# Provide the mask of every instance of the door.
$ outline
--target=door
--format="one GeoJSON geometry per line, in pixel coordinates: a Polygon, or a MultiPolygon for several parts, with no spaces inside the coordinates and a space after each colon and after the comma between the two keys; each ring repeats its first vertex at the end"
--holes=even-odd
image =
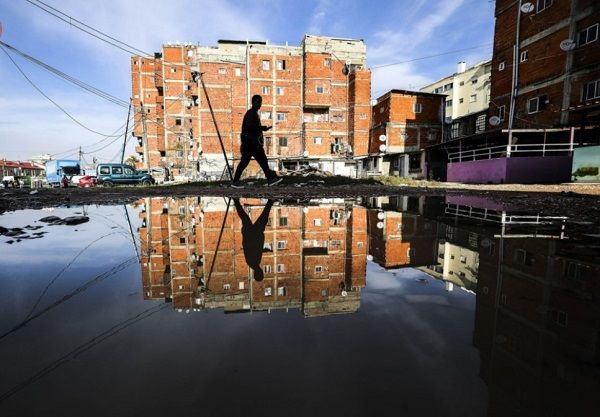
{"type": "Polygon", "coordinates": [[[113,166],[111,170],[111,177],[112,179],[115,184],[122,184],[126,183],[125,178],[123,171],[123,167],[121,166],[113,166]]]}

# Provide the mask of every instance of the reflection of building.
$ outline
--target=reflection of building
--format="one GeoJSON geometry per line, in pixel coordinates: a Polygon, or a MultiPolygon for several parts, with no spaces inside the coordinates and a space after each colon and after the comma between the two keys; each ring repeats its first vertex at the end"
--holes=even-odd
{"type": "MultiPolygon", "coordinates": [[[[221,175],[224,169],[224,160],[218,137],[220,132],[227,154],[238,157],[240,131],[243,117],[253,94],[262,94],[263,103],[260,113],[264,125],[274,126],[266,135],[265,151],[274,167],[296,168],[301,164],[315,164],[324,170],[343,175],[355,174],[355,156],[366,156],[371,113],[370,102],[371,73],[366,68],[366,48],[363,40],[306,35],[300,46],[272,45],[265,42],[220,40],[217,46],[167,44],[152,57],[133,56],[131,62],[133,103],[136,109],[134,132],[140,145],[136,148],[144,167],[168,166],[176,177],[194,177],[200,174],[221,175]],[[218,125],[218,133],[209,108],[209,99],[218,125]],[[200,73],[206,87],[207,95],[202,87],[200,73]]],[[[257,165],[252,161],[249,172],[256,171],[257,165]]]]}
{"type": "MultiPolygon", "coordinates": [[[[343,200],[327,201],[305,207],[275,206],[270,211],[261,263],[264,279],[260,282],[253,279],[251,270],[246,263],[242,246],[241,222],[231,205],[229,209],[224,199],[210,198],[154,198],[144,200],[143,222],[140,231],[143,252],[142,265],[145,298],[172,300],[174,308],[183,309],[224,308],[226,312],[267,310],[279,308],[301,308],[305,315],[309,316],[356,311],[359,307],[361,290],[366,284],[367,229],[366,210],[343,200]]],[[[244,208],[254,222],[265,208],[256,200],[246,200],[255,204],[244,208]]]]}
{"type": "Polygon", "coordinates": [[[480,273],[478,282],[474,342],[481,355],[481,376],[489,385],[490,415],[514,415],[518,411],[522,415],[534,416],[561,415],[595,415],[597,395],[600,389],[600,288],[597,282],[600,272],[597,249],[586,249],[582,246],[577,247],[572,242],[554,239],[496,238],[489,245],[480,248],[480,273]]]}
{"type": "Polygon", "coordinates": [[[435,262],[436,242],[436,235],[435,222],[429,220],[413,211],[409,211],[411,205],[415,204],[419,209],[419,199],[406,197],[394,198],[376,198],[371,202],[370,207],[385,207],[385,209],[370,209],[368,213],[369,246],[373,261],[385,268],[414,267],[418,266],[429,265],[435,262]]]}

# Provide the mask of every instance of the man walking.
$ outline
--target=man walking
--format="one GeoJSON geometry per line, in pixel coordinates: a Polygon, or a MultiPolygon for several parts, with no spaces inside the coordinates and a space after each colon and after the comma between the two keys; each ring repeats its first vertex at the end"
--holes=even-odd
{"type": "Polygon", "coordinates": [[[268,166],[268,161],[263,146],[264,141],[263,132],[271,129],[271,126],[262,126],[258,112],[262,104],[262,98],[259,94],[252,97],[252,106],[245,114],[242,125],[241,140],[241,159],[236,170],[233,181],[232,187],[237,188],[244,188],[243,184],[240,180],[242,173],[249,163],[253,156],[264,172],[269,186],[275,185],[281,182],[282,178],[278,177],[268,166]]]}
{"type": "Polygon", "coordinates": [[[269,199],[257,221],[253,223],[241,204],[239,199],[235,198],[234,202],[238,215],[242,222],[242,243],[245,259],[247,264],[253,271],[255,281],[262,281],[264,277],[263,270],[261,264],[262,255],[264,251],[265,229],[268,223],[271,208],[273,205],[274,201],[269,199]]]}

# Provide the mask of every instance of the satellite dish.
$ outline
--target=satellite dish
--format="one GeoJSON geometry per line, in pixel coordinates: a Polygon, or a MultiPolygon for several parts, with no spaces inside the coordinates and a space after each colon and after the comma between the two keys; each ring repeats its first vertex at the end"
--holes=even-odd
{"type": "Polygon", "coordinates": [[[386,135],[383,134],[379,136],[379,140],[382,142],[385,142],[387,139],[386,135]]]}
{"type": "Polygon", "coordinates": [[[383,220],[385,217],[385,213],[383,212],[378,212],[377,217],[379,220],[383,220]]]}
{"type": "Polygon", "coordinates": [[[380,145],[379,148],[380,152],[385,152],[387,148],[388,147],[384,144],[380,145]]]}
{"type": "Polygon", "coordinates": [[[374,260],[373,259],[373,256],[370,254],[367,255],[367,260],[370,261],[374,260]]]}
{"type": "Polygon", "coordinates": [[[344,297],[348,296],[347,295],[347,290],[346,292],[345,290],[341,292],[341,295],[344,297]]]}
{"type": "Polygon", "coordinates": [[[566,39],[560,42],[560,49],[564,51],[570,51],[576,48],[576,43],[574,40],[570,39],[566,39]]]}
{"type": "Polygon", "coordinates": [[[522,3],[521,10],[522,12],[528,14],[526,13],[531,13],[535,8],[535,7],[532,3],[528,2],[523,4],[522,3]]]}
{"type": "Polygon", "coordinates": [[[493,116],[489,118],[489,124],[493,126],[498,126],[500,124],[501,120],[498,116],[493,116]]]}
{"type": "Polygon", "coordinates": [[[303,155],[304,157],[308,157],[309,155],[308,151],[305,150],[303,153],[303,155]]]}
{"type": "Polygon", "coordinates": [[[379,229],[383,229],[384,225],[384,223],[382,222],[378,222],[377,224],[377,228],[379,229]]]}

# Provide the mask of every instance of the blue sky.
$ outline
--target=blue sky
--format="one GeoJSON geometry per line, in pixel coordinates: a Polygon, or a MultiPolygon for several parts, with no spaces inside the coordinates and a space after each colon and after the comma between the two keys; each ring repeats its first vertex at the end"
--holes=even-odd
{"type": "MultiPolygon", "coordinates": [[[[494,2],[485,0],[370,0],[270,0],[170,0],[43,0],[48,4],[75,18],[116,38],[146,51],[159,51],[165,41],[198,42],[205,45],[215,45],[218,39],[242,39],[267,40],[271,43],[298,45],[305,33],[365,39],[367,47],[368,66],[372,67],[486,44],[490,45],[463,52],[373,70],[373,96],[377,97],[392,88],[418,89],[428,83],[454,72],[459,59],[473,64],[491,56],[494,18],[494,2]]],[[[23,0],[0,1],[0,21],[3,27],[1,40],[79,79],[125,100],[130,97],[129,55],[74,28],[23,0]]],[[[63,152],[57,157],[76,157],[67,150],[82,146],[88,160],[95,156],[102,162],[117,156],[121,144],[107,139],[96,145],[104,137],[87,131],[72,121],[31,86],[16,69],[4,53],[0,52],[0,158],[27,159],[36,154],[63,152]]],[[[120,129],[126,121],[127,110],[81,90],[17,56],[12,57],[40,89],[87,127],[108,135],[120,129]]],[[[134,151],[131,139],[127,155],[134,151]]]]}

